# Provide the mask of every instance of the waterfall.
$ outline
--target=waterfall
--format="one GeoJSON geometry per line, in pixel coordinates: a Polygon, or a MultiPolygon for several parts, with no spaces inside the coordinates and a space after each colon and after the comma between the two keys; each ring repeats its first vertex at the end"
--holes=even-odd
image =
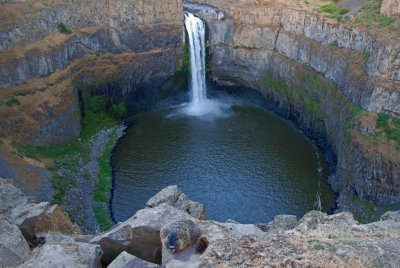
{"type": "Polygon", "coordinates": [[[190,82],[191,99],[189,104],[184,106],[184,111],[185,115],[206,117],[210,118],[225,117],[229,115],[229,104],[223,103],[216,99],[207,99],[206,84],[205,55],[205,26],[202,20],[191,13],[185,11],[184,18],[184,23],[188,34],[190,55],[190,69],[191,73],[190,82]]]}
{"type": "Polygon", "coordinates": [[[207,100],[206,92],[205,73],[205,27],[203,22],[200,18],[196,17],[191,13],[185,13],[184,18],[185,26],[188,34],[190,54],[191,82],[190,86],[191,92],[191,108],[194,110],[201,107],[207,100]]]}

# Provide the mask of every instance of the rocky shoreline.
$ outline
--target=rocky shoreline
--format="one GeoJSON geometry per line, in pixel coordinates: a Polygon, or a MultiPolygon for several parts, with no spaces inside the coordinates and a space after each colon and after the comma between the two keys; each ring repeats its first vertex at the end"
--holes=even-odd
{"type": "MultiPolygon", "coordinates": [[[[103,229],[99,224],[93,211],[93,207],[101,207],[105,213],[104,224],[110,226],[113,224],[111,215],[110,198],[105,202],[96,201],[93,196],[96,190],[96,186],[99,182],[100,170],[99,158],[104,154],[107,145],[111,151],[123,135],[126,127],[121,123],[113,127],[104,129],[99,131],[87,141],[87,146],[85,146],[90,152],[78,151],[56,160],[52,165],[59,165],[60,168],[51,172],[46,170],[49,175],[40,177],[41,182],[37,184],[34,188],[30,188],[19,182],[20,177],[12,176],[7,177],[26,194],[30,196],[33,200],[45,202],[51,200],[62,205],[67,212],[72,216],[72,220],[80,226],[85,233],[94,233],[99,232],[103,229]],[[67,185],[60,189],[64,192],[62,196],[57,202],[54,196],[59,194],[57,191],[57,184],[67,185]],[[49,187],[42,187],[46,185],[49,187]]],[[[10,170],[16,168],[0,157],[0,174],[4,174],[2,167],[8,167],[10,170]]],[[[107,154],[106,158],[110,160],[111,156],[107,154]]],[[[108,178],[111,185],[112,176],[108,178]]],[[[111,195],[109,192],[105,195],[111,195]]]]}
{"type": "MultiPolygon", "coordinates": [[[[101,228],[93,212],[93,207],[98,206],[102,207],[106,211],[109,218],[109,224],[112,224],[111,209],[110,205],[111,199],[106,202],[95,201],[93,197],[100,173],[99,162],[99,158],[104,152],[107,144],[111,139],[112,147],[113,149],[118,141],[123,135],[126,127],[123,125],[119,125],[108,129],[102,130],[93,137],[91,141],[91,149],[90,160],[86,164],[82,161],[77,161],[78,165],[78,174],[76,174],[76,184],[66,194],[63,200],[62,205],[69,213],[73,215],[73,220],[83,229],[85,233],[93,233],[100,232],[101,228]]],[[[110,176],[109,181],[113,180],[110,176]]],[[[108,157],[110,160],[111,156],[108,157]]]]}
{"type": "Polygon", "coordinates": [[[368,266],[395,267],[400,263],[400,211],[385,213],[379,221],[368,224],[358,224],[350,213],[341,213],[329,216],[317,211],[311,211],[299,219],[292,215],[277,215],[273,222],[258,224],[242,224],[231,221],[223,223],[205,219],[205,209],[201,204],[192,201],[175,186],[170,186],[162,190],[148,201],[147,207],[137,212],[129,219],[112,227],[109,231],[95,235],[81,235],[79,229],[70,223],[68,216],[58,207],[49,207],[43,203],[37,204],[29,203],[28,198],[10,184],[0,182],[0,237],[0,266],[13,267],[47,267],[70,266],[98,267],[106,263],[111,267],[157,267],[161,264],[165,267],[231,267],[235,266],[248,267],[294,267],[364,267],[368,266]],[[179,220],[190,220],[200,227],[202,235],[207,237],[209,243],[204,253],[200,254],[196,253],[191,246],[180,252],[170,255],[163,248],[159,234],[160,229],[167,224],[179,220]],[[153,252],[162,252],[161,259],[154,257],[153,252]],[[30,207],[30,213],[20,213],[26,210],[26,206],[30,207]],[[32,237],[41,243],[32,244],[32,237]]]}

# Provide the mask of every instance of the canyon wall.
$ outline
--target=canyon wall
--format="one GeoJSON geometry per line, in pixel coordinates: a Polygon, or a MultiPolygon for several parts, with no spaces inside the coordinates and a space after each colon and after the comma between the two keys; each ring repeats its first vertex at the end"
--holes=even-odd
{"type": "Polygon", "coordinates": [[[46,146],[54,144],[63,144],[80,134],[80,120],[81,116],[78,93],[79,88],[87,84],[106,85],[113,81],[119,81],[118,86],[113,88],[114,92],[104,92],[109,95],[122,96],[126,100],[134,98],[134,92],[159,86],[175,72],[177,59],[181,53],[182,35],[182,4],[180,0],[154,1],[135,0],[125,1],[71,1],[2,1],[0,15],[2,19],[0,27],[0,133],[22,143],[46,146]]]}
{"type": "Polygon", "coordinates": [[[273,104],[272,108],[283,116],[295,121],[307,135],[318,140],[320,146],[337,156],[328,159],[332,167],[336,165],[336,172],[331,172],[329,180],[335,192],[356,194],[363,198],[375,201],[379,204],[400,203],[400,154],[395,142],[377,143],[371,142],[370,134],[375,128],[377,113],[386,113],[395,116],[400,115],[400,34],[386,30],[379,33],[369,32],[365,29],[340,23],[317,12],[270,1],[261,4],[254,1],[218,1],[208,0],[185,4],[185,8],[204,19],[208,27],[208,38],[209,58],[212,69],[211,77],[215,83],[227,86],[248,87],[257,89],[273,104]]]}

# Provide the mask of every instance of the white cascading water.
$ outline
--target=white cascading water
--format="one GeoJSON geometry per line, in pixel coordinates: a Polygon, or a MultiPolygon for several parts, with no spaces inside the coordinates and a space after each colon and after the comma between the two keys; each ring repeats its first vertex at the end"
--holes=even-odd
{"type": "Polygon", "coordinates": [[[222,117],[227,116],[227,109],[229,108],[227,104],[223,104],[216,100],[208,99],[206,89],[205,51],[205,26],[202,20],[191,13],[185,11],[184,17],[184,21],[188,36],[189,42],[191,78],[190,84],[191,94],[191,102],[184,108],[185,114],[193,116],[201,116],[222,117]]]}
{"type": "Polygon", "coordinates": [[[184,17],[185,25],[187,30],[189,42],[190,55],[191,79],[191,92],[192,90],[191,103],[192,109],[196,109],[196,107],[201,107],[203,103],[207,100],[206,92],[205,75],[205,27],[203,21],[191,13],[185,13],[184,17]]]}

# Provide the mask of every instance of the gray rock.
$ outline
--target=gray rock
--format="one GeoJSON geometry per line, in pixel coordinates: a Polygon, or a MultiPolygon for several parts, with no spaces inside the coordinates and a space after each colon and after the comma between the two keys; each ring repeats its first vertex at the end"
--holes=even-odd
{"type": "Polygon", "coordinates": [[[169,186],[163,189],[150,199],[146,204],[149,207],[155,207],[161,204],[167,204],[185,212],[194,217],[198,219],[204,220],[206,217],[205,208],[201,203],[190,200],[176,185],[172,185],[174,186],[169,186]]]}
{"type": "Polygon", "coordinates": [[[278,230],[286,230],[293,229],[296,225],[298,221],[297,222],[297,217],[294,215],[279,215],[275,216],[272,226],[273,229],[278,230]]]}
{"type": "Polygon", "coordinates": [[[160,267],[159,265],[144,261],[124,251],[107,267],[110,268],[125,268],[134,267],[153,268],[160,267]]]}
{"type": "Polygon", "coordinates": [[[348,212],[344,212],[328,216],[328,214],[317,211],[310,211],[305,215],[301,218],[295,229],[300,231],[305,232],[317,229],[318,227],[325,226],[336,226],[334,225],[346,227],[351,226],[358,224],[355,220],[352,214],[348,212]]]}
{"type": "Polygon", "coordinates": [[[163,203],[173,206],[176,202],[181,194],[181,192],[177,186],[173,185],[174,186],[169,186],[163,189],[154,196],[148,200],[149,201],[145,204],[149,207],[155,207],[163,203]]]}
{"type": "Polygon", "coordinates": [[[197,222],[198,220],[192,217],[188,214],[169,205],[164,203],[156,207],[152,208],[147,208],[137,211],[131,218],[108,231],[97,236],[92,239],[89,243],[99,243],[100,239],[104,237],[108,237],[114,240],[127,244],[132,240],[133,234],[132,230],[136,227],[145,226],[152,228],[156,230],[160,230],[163,226],[174,221],[178,219],[189,219],[197,222]]]}
{"type": "Polygon", "coordinates": [[[0,267],[14,267],[19,265],[23,263],[29,256],[31,252],[28,244],[24,238],[21,232],[17,226],[12,224],[5,220],[0,219],[0,267]]]}
{"type": "Polygon", "coordinates": [[[400,222],[400,210],[398,211],[389,211],[383,214],[380,219],[383,221],[390,220],[397,222],[400,222]]]}
{"type": "Polygon", "coordinates": [[[19,267],[26,268],[30,267],[35,268],[78,267],[99,267],[101,254],[100,246],[92,244],[76,242],[72,237],[49,234],[46,238],[46,243],[42,246],[35,248],[30,258],[19,267]]]}
{"type": "Polygon", "coordinates": [[[261,237],[265,235],[263,231],[260,228],[253,224],[248,224],[228,223],[221,223],[213,222],[216,224],[225,229],[229,231],[234,238],[240,239],[246,236],[250,236],[261,237]]]}
{"type": "Polygon", "coordinates": [[[186,194],[182,193],[179,197],[175,204],[173,206],[178,209],[186,212],[193,217],[197,218],[198,219],[205,220],[206,216],[205,208],[204,207],[201,203],[193,201],[188,198],[186,194]]]}
{"type": "Polygon", "coordinates": [[[9,210],[16,207],[21,205],[23,206],[28,203],[29,198],[25,195],[18,188],[14,187],[10,181],[4,179],[0,179],[0,218],[2,214],[4,218],[5,217],[9,210]]]}
{"type": "Polygon", "coordinates": [[[18,189],[10,184],[0,182],[0,218],[7,218],[12,223],[17,225],[28,242],[35,246],[43,242],[37,237],[40,232],[56,231],[66,234],[81,234],[81,231],[78,226],[72,223],[68,215],[63,208],[57,205],[50,206],[48,202],[34,203],[18,189]]]}

